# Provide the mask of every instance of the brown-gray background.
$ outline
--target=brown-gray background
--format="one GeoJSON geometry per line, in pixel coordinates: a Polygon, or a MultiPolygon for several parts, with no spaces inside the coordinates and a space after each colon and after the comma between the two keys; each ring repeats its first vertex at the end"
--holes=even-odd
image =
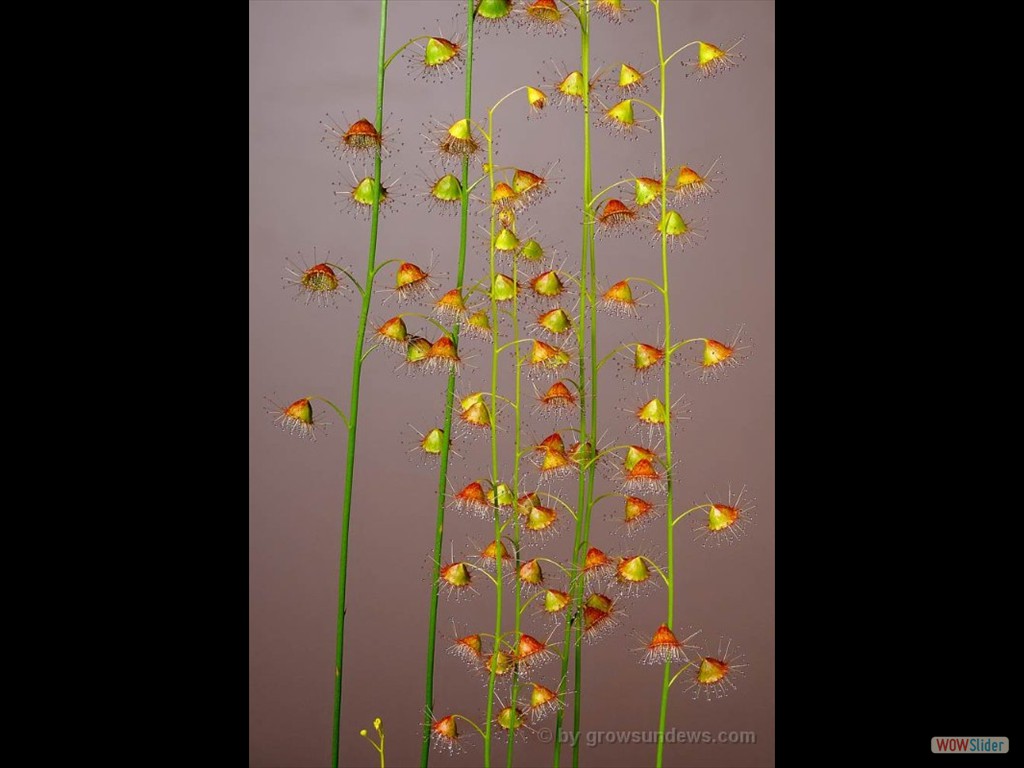
{"type": "MultiPolygon", "coordinates": [[[[317,443],[292,439],[273,426],[264,409],[266,394],[283,403],[317,392],[347,407],[351,351],[358,310],[354,301],[326,310],[294,302],[281,286],[285,257],[318,254],[364,270],[369,225],[338,212],[330,183],[352,178],[319,141],[322,114],[373,117],[378,3],[371,0],[340,2],[255,2],[250,4],[249,243],[250,324],[250,766],[322,766],[328,764],[344,431],[334,414],[318,412],[336,424],[317,443]]],[[[693,417],[677,435],[680,504],[747,483],[758,499],[757,523],[738,545],[703,549],[686,530],[677,532],[677,624],[736,639],[750,664],[738,690],[719,702],[695,702],[673,688],[668,724],[683,729],[755,730],[757,745],[670,745],[667,765],[769,766],[774,758],[774,2],[666,2],[662,2],[666,44],[674,48],[696,37],[721,42],[745,34],[743,66],[707,83],[686,79],[675,61],[671,67],[668,147],[674,163],[723,159],[727,178],[716,198],[696,210],[707,219],[708,240],[692,252],[671,254],[673,321],[678,336],[724,336],[741,322],[756,346],[748,363],[717,384],[704,385],[677,366],[674,389],[692,403],[693,417]]],[[[418,759],[436,474],[406,459],[410,428],[440,423],[445,379],[396,376],[393,357],[375,353],[366,364],[352,518],[342,754],[346,765],[375,765],[376,754],[356,733],[380,715],[387,726],[389,765],[406,767],[418,759]]],[[[410,77],[403,62],[388,74],[386,111],[402,145],[385,160],[385,174],[405,201],[382,221],[377,260],[404,258],[426,263],[435,251],[439,270],[455,275],[458,218],[432,216],[415,202],[427,164],[420,153],[422,124],[432,116],[447,121],[462,114],[462,79],[432,85],[410,77]]],[[[556,195],[521,219],[558,244],[569,268],[578,263],[581,174],[581,115],[550,107],[540,120],[528,120],[518,98],[499,110],[498,162],[541,170],[558,158],[556,195]]],[[[585,650],[583,729],[651,731],[657,723],[660,668],[638,665],[634,629],[649,636],[664,615],[664,589],[628,603],[622,629],[585,650]]],[[[473,100],[478,118],[499,96],[524,83],[537,84],[546,58],[578,66],[578,33],[555,39],[514,28],[502,34],[478,37],[473,100]]],[[[656,52],[653,13],[647,2],[633,0],[634,20],[618,26],[595,22],[592,49],[595,65],[626,60],[648,69],[656,52]]],[[[657,175],[657,134],[625,142],[596,127],[593,133],[595,189],[631,173],[657,175]]],[[[451,23],[464,9],[463,1],[399,0],[390,4],[389,50],[423,31],[453,33],[451,23]]],[[[442,648],[436,667],[436,707],[481,718],[485,684],[442,648]]],[[[657,244],[645,238],[599,240],[599,272],[603,283],[629,275],[660,276],[657,244]]],[[[647,391],[611,365],[601,373],[601,428],[608,442],[628,442],[626,407],[637,405],[647,391]]],[[[463,632],[493,628],[493,591],[483,589],[473,601],[441,601],[440,629],[449,638],[454,617],[463,632]]],[[[652,296],[643,321],[601,317],[599,347],[605,352],[621,341],[658,340],[660,311],[652,296]]],[[[608,745],[582,750],[586,766],[652,764],[652,745],[608,745]]],[[[487,473],[488,451],[483,441],[458,446],[450,476],[455,487],[487,473]]],[[[445,534],[458,553],[489,539],[489,525],[450,513],[445,534]]],[[[592,542],[614,552],[639,546],[615,532],[611,504],[596,511],[592,542]]],[[[485,344],[467,341],[464,354],[475,355],[458,391],[485,387],[489,370],[485,344]]],[[[517,765],[549,765],[551,748],[534,737],[517,748],[517,765]]],[[[474,236],[467,261],[467,282],[486,274],[486,243],[474,236]]],[[[465,755],[433,757],[436,765],[481,765],[480,737],[474,735],[465,755]]],[[[664,556],[663,527],[656,524],[638,539],[645,550],[664,556]]],[[[542,552],[560,558],[571,545],[571,527],[542,552]]],[[[543,437],[550,430],[535,416],[525,418],[525,436],[543,437]]],[[[399,311],[380,294],[371,315],[380,320],[399,311]]],[[[529,611],[523,628],[541,636],[543,627],[529,611]]],[[[554,688],[558,665],[552,663],[539,676],[554,688]]],[[[384,268],[380,284],[393,280],[393,269],[384,268]]],[[[470,218],[477,232],[485,216],[470,218]]]]}

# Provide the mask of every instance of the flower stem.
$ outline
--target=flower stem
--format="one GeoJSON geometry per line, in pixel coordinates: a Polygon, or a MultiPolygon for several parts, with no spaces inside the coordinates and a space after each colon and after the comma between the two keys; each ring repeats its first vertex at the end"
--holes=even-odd
{"type": "MultiPolygon", "coordinates": [[[[431,715],[433,711],[433,692],[437,614],[438,608],[440,564],[441,564],[448,467],[450,454],[452,418],[456,375],[454,369],[449,374],[446,391],[444,433],[447,439],[443,442],[440,458],[431,598],[426,666],[425,701],[426,712],[421,753],[421,768],[427,768],[430,753],[431,733],[431,715]]],[[[469,172],[469,159],[462,159],[462,194],[460,216],[460,235],[456,287],[461,290],[463,286],[467,245],[469,196],[468,182],[469,172]]],[[[467,35],[465,81],[465,116],[469,119],[471,110],[474,25],[474,0],[467,0],[467,35]]],[[[452,339],[458,348],[460,326],[457,321],[453,326],[452,339]]]]}
{"type": "MultiPolygon", "coordinates": [[[[667,611],[666,624],[672,628],[674,617],[674,583],[673,488],[672,423],[665,423],[665,457],[667,490],[666,509],[667,611]]],[[[658,118],[660,130],[661,198],[662,211],[667,211],[667,197],[668,177],[666,143],[666,70],[667,60],[664,55],[660,8],[660,0],[651,0],[655,11],[659,64],[660,107],[658,118]]],[[[667,252],[667,228],[661,229],[662,293],[664,301],[665,349],[671,348],[670,291],[667,252]]],[[[661,768],[663,764],[665,729],[671,672],[670,662],[665,661],[661,695],[656,760],[656,768],[661,768]]],[[[664,403],[671,403],[671,366],[667,360],[664,369],[664,403]]]]}
{"type": "MultiPolygon", "coordinates": [[[[378,148],[374,161],[374,186],[365,288],[362,292],[361,312],[354,347],[346,455],[346,466],[340,542],[336,656],[332,729],[332,768],[338,767],[342,696],[342,680],[344,649],[344,634],[347,576],[347,560],[352,499],[361,374],[365,333],[371,298],[376,253],[380,206],[381,172],[381,153],[378,148]]],[[[381,0],[376,111],[376,131],[382,133],[385,76],[386,35],[388,0],[381,0]]]]}

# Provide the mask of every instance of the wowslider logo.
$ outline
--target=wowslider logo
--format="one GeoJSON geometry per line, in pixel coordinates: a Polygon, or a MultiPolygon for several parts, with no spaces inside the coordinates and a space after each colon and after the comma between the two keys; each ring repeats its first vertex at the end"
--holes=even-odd
{"type": "Polygon", "coordinates": [[[969,753],[982,754],[1007,753],[1009,749],[1008,737],[932,737],[931,742],[931,753],[969,753]]]}

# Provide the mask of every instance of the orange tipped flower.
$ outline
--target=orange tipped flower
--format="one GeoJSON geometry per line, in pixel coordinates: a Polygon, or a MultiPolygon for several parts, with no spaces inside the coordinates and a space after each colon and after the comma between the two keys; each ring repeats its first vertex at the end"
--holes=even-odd
{"type": "Polygon", "coordinates": [[[467,310],[460,288],[454,288],[447,292],[436,301],[434,305],[434,312],[442,319],[452,322],[461,321],[466,314],[467,310]]]}
{"type": "Polygon", "coordinates": [[[309,398],[302,398],[286,407],[275,406],[275,423],[280,424],[282,428],[293,435],[297,435],[301,438],[308,437],[315,442],[315,432],[318,427],[326,426],[314,421],[311,404],[309,398]]]}
{"type": "Polygon", "coordinates": [[[425,364],[428,358],[432,345],[430,341],[421,337],[412,335],[408,337],[404,364],[410,372],[415,370],[425,364]]]}
{"type": "Polygon", "coordinates": [[[493,514],[493,505],[488,499],[481,484],[473,481],[454,496],[454,505],[461,511],[465,511],[485,519],[493,514]]]}
{"type": "Polygon", "coordinates": [[[489,674],[492,670],[496,676],[502,676],[511,672],[514,667],[514,660],[509,654],[499,650],[498,652],[488,655],[484,664],[484,670],[489,674]]]}
{"type": "Polygon", "coordinates": [[[710,543],[718,544],[738,540],[752,520],[751,514],[755,508],[753,500],[743,503],[743,496],[746,491],[745,485],[734,500],[730,489],[727,500],[714,502],[704,505],[707,509],[707,516],[695,529],[697,537],[705,539],[705,544],[710,543]]]}
{"type": "Polygon", "coordinates": [[[518,292],[518,286],[515,280],[507,275],[501,274],[497,274],[494,278],[492,293],[495,300],[500,302],[509,301],[515,298],[518,292]]]}
{"type": "Polygon", "coordinates": [[[650,371],[662,362],[665,356],[664,350],[660,348],[642,343],[637,343],[635,348],[633,368],[637,374],[644,374],[650,371]]]}
{"type": "Polygon", "coordinates": [[[394,289],[400,300],[417,297],[425,293],[432,293],[433,287],[429,274],[416,265],[409,262],[402,262],[397,269],[394,289]]]}
{"type": "Polygon", "coordinates": [[[486,567],[493,568],[496,566],[497,558],[500,557],[504,566],[512,562],[513,558],[503,542],[496,540],[487,545],[480,553],[479,557],[486,567]]]}
{"type": "Polygon", "coordinates": [[[548,388],[544,394],[537,397],[541,408],[550,409],[563,409],[572,408],[576,406],[577,401],[576,397],[563,381],[557,381],[548,388]]]}
{"type": "MultiPolygon", "coordinates": [[[[539,466],[541,477],[553,478],[554,477],[561,477],[572,472],[577,467],[563,450],[551,449],[543,450],[539,466]]],[[[550,514],[550,522],[554,521],[554,511],[552,510],[550,514]]]]}
{"type": "Polygon", "coordinates": [[[535,370],[555,371],[570,365],[571,361],[570,355],[564,350],[534,339],[530,357],[527,363],[535,370]]]}
{"type": "Polygon", "coordinates": [[[531,586],[541,586],[544,582],[543,573],[539,561],[535,558],[521,564],[518,574],[520,580],[523,584],[531,586]]]}
{"type": "Polygon", "coordinates": [[[602,551],[594,547],[590,547],[586,553],[582,571],[587,580],[588,584],[594,581],[598,581],[612,573],[615,567],[613,561],[602,551]]]}
{"type": "Polygon", "coordinates": [[[677,662],[687,660],[683,643],[678,640],[672,631],[666,624],[661,624],[655,632],[650,642],[646,647],[642,663],[654,665],[669,662],[677,662]]]}
{"type": "Polygon", "coordinates": [[[462,408],[459,419],[469,427],[477,429],[488,429],[491,425],[491,415],[481,392],[466,398],[462,402],[462,408]]]}
{"type": "Polygon", "coordinates": [[[510,185],[505,182],[499,182],[495,187],[491,197],[491,202],[493,206],[500,208],[511,208],[516,201],[517,194],[510,185]]]}
{"type": "Polygon", "coordinates": [[[332,151],[336,154],[344,153],[356,156],[374,155],[382,149],[383,143],[383,137],[369,120],[362,118],[353,123],[346,129],[342,128],[328,116],[329,123],[320,122],[326,132],[321,140],[329,142],[332,151]]]}
{"type": "Polygon", "coordinates": [[[699,202],[713,194],[716,190],[712,183],[715,179],[712,175],[717,164],[717,159],[703,175],[691,167],[686,165],[681,166],[673,190],[677,198],[681,201],[691,200],[699,202]]]}
{"type": "Polygon", "coordinates": [[[616,566],[616,579],[621,586],[631,587],[649,582],[651,578],[650,570],[647,565],[647,560],[642,556],[639,555],[630,557],[620,557],[616,566]]]}
{"type": "Polygon", "coordinates": [[[444,430],[440,428],[433,428],[421,437],[419,441],[419,449],[426,455],[434,457],[439,456],[445,443],[445,439],[444,430]]]}
{"type": "Polygon", "coordinates": [[[464,330],[469,334],[477,338],[489,340],[493,337],[493,332],[490,323],[489,316],[485,310],[479,310],[474,312],[468,317],[464,330]]]}
{"type": "Polygon", "coordinates": [[[664,426],[667,422],[669,418],[669,411],[659,398],[653,398],[638,408],[636,412],[636,418],[642,423],[654,426],[664,426]]]}
{"type": "Polygon", "coordinates": [[[683,248],[695,246],[706,236],[691,223],[684,219],[677,211],[669,210],[661,217],[656,226],[655,238],[659,240],[663,233],[668,245],[683,248]]]}
{"type": "Polygon", "coordinates": [[[544,439],[536,446],[534,446],[534,450],[543,451],[553,450],[564,453],[565,447],[564,441],[559,433],[553,433],[544,439]]]}
{"type": "Polygon", "coordinates": [[[656,493],[664,491],[665,485],[663,477],[655,468],[652,462],[646,459],[640,459],[632,468],[625,471],[622,487],[623,491],[630,492],[641,492],[656,493]]]}
{"type": "Polygon", "coordinates": [[[516,659],[519,664],[526,667],[538,667],[550,659],[554,658],[555,654],[548,648],[546,644],[536,639],[529,635],[521,633],[517,649],[516,659]]]}
{"type": "Polygon", "coordinates": [[[539,89],[528,86],[526,90],[527,94],[527,99],[531,114],[539,114],[545,107],[547,98],[545,93],[539,89]]]}
{"type": "Polygon", "coordinates": [[[584,604],[584,633],[588,640],[592,642],[611,629],[618,623],[617,614],[613,599],[605,595],[594,593],[587,597],[584,604]]]}
{"type": "Polygon", "coordinates": [[[556,336],[564,335],[572,331],[572,325],[571,320],[566,312],[561,308],[556,308],[540,315],[537,320],[537,324],[550,333],[556,336]]]}
{"type": "Polygon", "coordinates": [[[482,643],[480,634],[473,634],[461,638],[457,638],[449,649],[452,654],[457,656],[467,663],[472,664],[482,663],[482,643]]]}
{"type": "Polygon", "coordinates": [[[421,46],[423,53],[419,63],[424,73],[429,77],[439,80],[444,79],[460,71],[463,58],[463,47],[459,42],[440,37],[430,37],[425,44],[421,46]]]}
{"type": "Polygon", "coordinates": [[[500,510],[507,511],[512,507],[515,500],[511,490],[507,484],[503,483],[498,483],[495,489],[488,490],[486,496],[488,501],[492,508],[495,506],[495,500],[500,510]]]}
{"type": "Polygon", "coordinates": [[[618,199],[608,199],[602,210],[597,216],[597,222],[600,227],[606,231],[620,229],[629,225],[635,222],[637,218],[637,212],[618,199]]]}
{"type": "Polygon", "coordinates": [[[523,727],[525,723],[525,715],[521,708],[508,706],[502,709],[496,716],[495,721],[503,731],[516,731],[523,727]]]}
{"type": "Polygon", "coordinates": [[[656,509],[654,505],[642,498],[634,496],[627,496],[625,500],[623,522],[626,527],[628,535],[632,535],[649,522],[656,516],[656,509]]]}
{"type": "Polygon", "coordinates": [[[626,99],[605,110],[601,119],[604,124],[616,133],[625,136],[633,136],[636,129],[643,126],[635,117],[632,99],[626,99]]]}
{"type": "Polygon", "coordinates": [[[580,71],[573,71],[564,77],[556,86],[563,103],[568,106],[574,106],[578,103],[581,103],[586,87],[586,81],[580,71]]]}
{"type": "Polygon", "coordinates": [[[526,520],[524,524],[524,528],[527,533],[544,535],[554,532],[553,526],[555,525],[557,518],[557,512],[552,508],[537,504],[532,506],[526,514],[526,520]]]}
{"type": "Polygon", "coordinates": [[[545,178],[526,170],[516,169],[514,173],[512,187],[517,196],[520,208],[540,199],[550,190],[545,178]]]}
{"type": "Polygon", "coordinates": [[[624,466],[625,472],[633,469],[638,462],[642,460],[653,462],[657,460],[657,454],[641,446],[632,445],[628,447],[624,462],[624,466]]]}
{"type": "Polygon", "coordinates": [[[525,19],[533,26],[553,34],[560,34],[564,32],[564,24],[562,11],[558,7],[555,0],[532,0],[524,10],[525,19]]]}
{"type": "Polygon", "coordinates": [[[562,707],[562,701],[556,693],[543,685],[537,683],[533,683],[531,692],[529,710],[532,720],[535,722],[541,719],[549,713],[556,711],[562,707]]]}
{"type": "Polygon", "coordinates": [[[661,180],[648,177],[637,177],[634,179],[635,185],[635,202],[638,207],[645,207],[653,203],[660,201],[662,190],[662,184],[661,180]]]}
{"type": "Polygon", "coordinates": [[[726,642],[724,649],[720,640],[715,655],[705,654],[700,655],[700,662],[691,678],[691,684],[684,691],[694,690],[694,699],[699,698],[703,695],[708,701],[713,696],[720,698],[736,688],[734,681],[737,676],[742,675],[744,669],[747,665],[740,662],[741,656],[733,653],[731,641],[726,642]]]}
{"type": "Polygon", "coordinates": [[[530,282],[530,287],[536,295],[545,298],[553,299],[561,295],[564,291],[564,286],[559,277],[557,271],[551,270],[542,273],[533,278],[530,282]]]}
{"type": "Polygon", "coordinates": [[[622,63],[620,67],[620,71],[617,85],[620,90],[627,93],[634,94],[642,92],[646,87],[646,77],[644,73],[626,63],[622,63]]]}
{"type": "Polygon", "coordinates": [[[563,612],[570,602],[571,598],[568,593],[552,589],[545,591],[544,600],[543,611],[550,615],[555,615],[563,612]]]}
{"type": "Polygon", "coordinates": [[[409,336],[405,323],[401,317],[394,317],[388,320],[375,331],[375,336],[380,344],[396,352],[405,351],[409,336]]]}
{"type": "Polygon", "coordinates": [[[289,275],[283,279],[287,286],[294,286],[297,290],[296,299],[305,296],[304,304],[308,305],[311,301],[322,307],[330,305],[336,305],[336,294],[340,291],[341,285],[334,270],[327,263],[320,263],[306,269],[300,269],[289,261],[286,270],[289,275]]]}
{"type": "Polygon", "coordinates": [[[609,21],[619,23],[629,13],[636,9],[624,7],[623,0],[592,0],[591,9],[591,13],[598,15],[609,21]]]}
{"type": "Polygon", "coordinates": [[[631,288],[627,279],[613,284],[602,296],[599,303],[600,307],[610,313],[622,317],[636,317],[638,304],[634,298],[631,288]]]}
{"type": "Polygon", "coordinates": [[[431,739],[436,747],[441,750],[446,750],[450,753],[454,753],[460,749],[459,741],[460,737],[454,715],[449,715],[437,720],[432,720],[431,725],[431,739]]]}
{"type": "Polygon", "coordinates": [[[592,445],[588,442],[579,442],[572,445],[568,452],[568,456],[573,463],[579,466],[587,466],[596,456],[592,445]]]}
{"type": "Polygon", "coordinates": [[[458,177],[450,173],[443,176],[433,183],[427,197],[432,210],[437,209],[449,213],[454,213],[460,210],[463,191],[461,183],[458,177]]]}
{"type": "Polygon", "coordinates": [[[354,186],[349,187],[344,191],[335,191],[335,196],[342,196],[347,203],[350,211],[357,215],[371,214],[374,201],[374,191],[379,188],[379,205],[382,209],[390,200],[389,189],[382,184],[378,185],[374,177],[370,176],[355,181],[354,186]]]}
{"type": "Polygon", "coordinates": [[[465,562],[455,562],[441,567],[440,574],[441,586],[447,588],[450,593],[457,593],[472,588],[471,581],[471,574],[469,568],[465,562]]]}
{"type": "Polygon", "coordinates": [[[724,49],[703,41],[699,42],[697,62],[683,62],[684,67],[688,66],[693,68],[692,72],[705,79],[736,66],[743,58],[742,54],[735,54],[731,52],[744,40],[741,38],[724,49]]]}
{"type": "Polygon", "coordinates": [[[458,372],[462,361],[458,354],[455,342],[446,335],[441,335],[433,344],[428,355],[428,365],[430,370],[443,373],[458,372]]]}
{"type": "Polygon", "coordinates": [[[701,379],[705,382],[712,378],[717,379],[730,368],[739,365],[742,361],[742,357],[739,353],[747,348],[740,346],[740,333],[738,332],[731,345],[712,339],[705,339],[704,349],[699,362],[699,367],[701,371],[701,379]]]}

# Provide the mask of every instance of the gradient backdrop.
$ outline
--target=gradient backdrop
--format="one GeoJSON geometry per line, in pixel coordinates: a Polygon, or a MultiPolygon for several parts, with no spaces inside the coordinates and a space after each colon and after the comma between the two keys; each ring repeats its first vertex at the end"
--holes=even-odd
{"type": "MultiPolygon", "coordinates": [[[[325,766],[329,763],[344,429],[332,413],[318,411],[335,425],[315,443],[291,438],[271,423],[264,397],[285,403],[315,392],[346,406],[357,302],[330,309],[302,305],[281,287],[286,259],[332,259],[364,273],[369,226],[337,208],[331,183],[351,181],[350,171],[319,142],[322,115],[373,118],[379,4],[371,0],[339,2],[251,2],[249,103],[250,497],[249,764],[261,767],[325,766]]],[[[745,484],[757,499],[756,524],[736,545],[704,549],[683,524],[677,530],[677,628],[700,627],[708,638],[733,637],[749,664],[736,692],[719,701],[696,702],[672,688],[670,728],[757,731],[756,745],[668,745],[667,766],[774,766],[774,3],[662,1],[666,45],[672,49],[697,37],[718,42],[746,35],[742,67],[705,83],[686,78],[677,62],[670,64],[668,145],[672,163],[707,163],[721,154],[726,177],[718,196],[697,208],[709,237],[699,248],[670,255],[675,334],[729,339],[741,322],[754,346],[748,362],[720,382],[704,385],[681,365],[674,369],[674,390],[692,404],[692,418],[677,431],[678,507],[745,484]]],[[[377,755],[357,734],[378,715],[386,722],[390,766],[418,765],[430,569],[437,476],[407,459],[413,424],[421,430],[441,423],[445,378],[396,376],[394,356],[374,353],[365,367],[351,537],[342,752],[343,765],[376,765],[377,755]]],[[[405,258],[424,264],[434,255],[446,291],[457,266],[458,218],[432,216],[418,201],[428,163],[420,133],[430,117],[449,122],[462,114],[463,82],[427,83],[400,61],[388,74],[385,127],[399,132],[383,171],[401,200],[382,221],[377,260],[405,258]]],[[[558,159],[556,193],[520,220],[557,244],[566,269],[578,268],[582,152],[581,115],[550,106],[540,120],[526,120],[525,103],[517,98],[500,107],[497,162],[542,170],[558,159]]],[[[618,632],[585,649],[583,729],[652,731],[657,725],[661,668],[638,665],[636,630],[648,637],[663,618],[665,593],[663,588],[624,606],[628,615],[618,632]]],[[[571,69],[578,66],[579,35],[572,27],[558,39],[514,27],[499,35],[478,34],[473,113],[483,120],[488,106],[517,85],[551,83],[550,58],[571,69]]],[[[493,629],[493,589],[471,600],[441,602],[436,709],[482,719],[486,682],[444,651],[454,618],[461,633],[493,629]]],[[[592,46],[594,67],[626,60],[645,69],[655,65],[654,17],[648,2],[633,0],[633,20],[617,26],[595,21],[592,46]]],[[[657,174],[657,133],[626,142],[598,126],[593,130],[594,190],[624,176],[657,174]]],[[[464,29],[462,0],[392,0],[388,33],[390,51],[414,35],[464,29]]],[[[610,364],[602,371],[600,397],[603,444],[631,442],[628,410],[660,390],[634,385],[629,371],[610,364]]],[[[628,276],[661,277],[657,241],[643,237],[597,240],[601,284],[628,276]]],[[[605,501],[595,510],[592,543],[612,552],[639,548],[664,558],[664,524],[656,524],[628,545],[614,522],[620,504],[605,501]]],[[[660,307],[653,296],[640,322],[600,316],[600,350],[633,340],[660,343],[660,307]]],[[[584,766],[652,765],[653,744],[583,747],[584,766]]],[[[449,477],[456,490],[489,468],[487,442],[457,445],[449,477]]],[[[490,524],[452,513],[446,521],[446,553],[490,541],[490,524]]],[[[486,388],[489,375],[487,344],[465,342],[469,363],[458,392],[486,388]]],[[[467,263],[467,283],[486,274],[485,217],[477,205],[467,263]]],[[[535,734],[517,748],[517,766],[550,765],[551,747],[535,734]]],[[[462,756],[434,755],[434,765],[480,766],[482,741],[474,734],[462,756]]],[[[541,554],[563,559],[572,545],[571,520],[541,554]]],[[[552,427],[526,412],[523,439],[543,438],[552,427]]],[[[400,311],[380,293],[370,316],[380,321],[400,311]]],[[[530,609],[523,630],[546,637],[546,629],[530,609]]],[[[503,358],[502,392],[512,395],[510,358],[503,358]]],[[[558,663],[550,663],[538,677],[555,688],[558,663]]],[[[502,464],[510,453],[511,427],[503,435],[502,464]]],[[[393,281],[393,268],[383,269],[378,286],[393,281]]],[[[565,482],[565,496],[575,499],[575,485],[565,482]]]]}

